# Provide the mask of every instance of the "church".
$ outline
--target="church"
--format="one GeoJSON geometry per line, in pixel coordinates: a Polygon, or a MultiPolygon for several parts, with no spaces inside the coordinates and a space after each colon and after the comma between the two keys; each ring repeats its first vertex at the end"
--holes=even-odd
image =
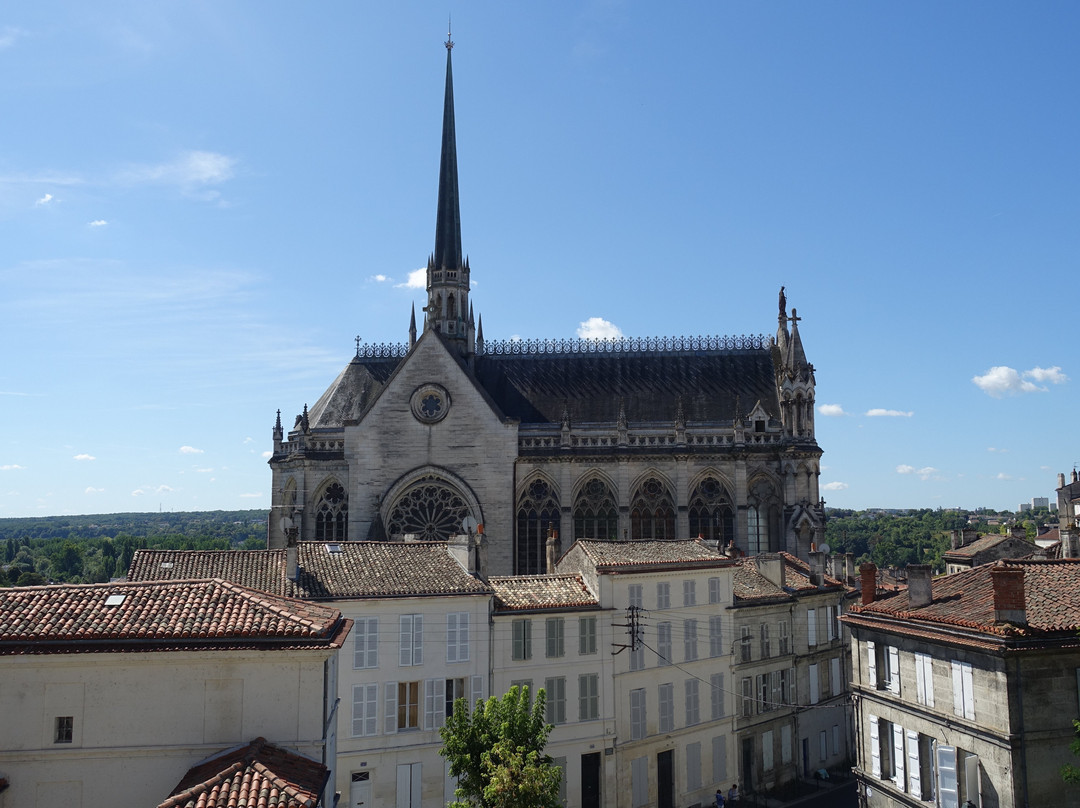
{"type": "Polygon", "coordinates": [[[579,539],[640,540],[698,537],[742,555],[785,550],[803,559],[824,537],[824,509],[818,486],[821,453],[814,432],[815,376],[803,350],[795,308],[790,313],[781,287],[776,337],[689,337],[600,340],[486,340],[470,299],[470,266],[462,251],[451,57],[453,43],[448,39],[435,243],[426,271],[427,300],[419,332],[413,312],[406,343],[357,346],[356,354],[310,409],[306,404],[287,433],[279,413],[273,431],[272,498],[267,547],[280,549],[297,540],[337,541],[436,540],[466,537],[491,576],[549,572],[551,558],[579,539]]]}

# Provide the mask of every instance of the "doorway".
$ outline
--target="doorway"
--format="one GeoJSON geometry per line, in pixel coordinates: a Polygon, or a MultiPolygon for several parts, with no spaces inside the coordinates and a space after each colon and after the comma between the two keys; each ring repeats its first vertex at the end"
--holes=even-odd
{"type": "Polygon", "coordinates": [[[667,750],[657,754],[658,786],[658,808],[674,808],[674,775],[673,750],[667,750]]]}
{"type": "Polygon", "coordinates": [[[582,808],[600,808],[601,802],[601,753],[590,753],[581,755],[581,799],[582,808]]]}

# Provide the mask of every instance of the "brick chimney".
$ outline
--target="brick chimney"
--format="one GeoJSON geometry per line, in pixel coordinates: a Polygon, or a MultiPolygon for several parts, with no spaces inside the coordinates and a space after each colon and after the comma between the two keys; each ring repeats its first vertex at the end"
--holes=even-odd
{"type": "Polygon", "coordinates": [[[994,622],[1003,622],[1018,625],[1026,625],[1025,573],[1023,567],[1007,565],[999,560],[990,569],[994,600],[994,622]]]}
{"type": "Polygon", "coordinates": [[[907,565],[909,607],[916,608],[929,605],[932,601],[931,567],[927,565],[907,565]]]}
{"type": "Polygon", "coordinates": [[[861,584],[861,601],[863,605],[870,604],[874,601],[876,593],[877,571],[876,565],[872,563],[865,563],[860,566],[861,584]]]}

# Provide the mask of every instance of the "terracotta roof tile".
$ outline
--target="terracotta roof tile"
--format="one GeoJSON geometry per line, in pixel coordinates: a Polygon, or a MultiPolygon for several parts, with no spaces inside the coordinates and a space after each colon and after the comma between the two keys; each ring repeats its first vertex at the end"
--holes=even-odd
{"type": "Polygon", "coordinates": [[[979,553],[992,549],[1004,543],[1017,543],[1019,547],[1026,545],[1032,552],[1036,548],[1023,539],[1018,539],[1010,535],[998,534],[990,534],[978,538],[968,544],[954,550],[950,550],[943,554],[943,558],[970,559],[979,553]]]}
{"type": "Polygon", "coordinates": [[[736,568],[733,580],[733,593],[736,603],[747,602],[789,599],[790,595],[758,572],[756,567],[751,559],[743,558],[736,568]]]}
{"type": "Polygon", "coordinates": [[[622,541],[580,540],[576,543],[597,567],[669,565],[706,562],[735,563],[699,539],[688,540],[654,540],[622,541]]]}
{"type": "MultiPolygon", "coordinates": [[[[785,578],[786,589],[799,591],[808,590],[815,590],[819,588],[810,584],[810,567],[808,562],[786,552],[780,552],[779,555],[784,559],[786,567],[785,578]]],[[[843,582],[827,574],[823,574],[823,586],[827,588],[843,588],[843,582]]]]}
{"type": "Polygon", "coordinates": [[[310,808],[316,805],[329,774],[327,766],[269,743],[260,737],[250,744],[220,753],[192,768],[164,802],[157,808],[237,808],[242,805],[254,808],[310,808]]]}
{"type": "Polygon", "coordinates": [[[296,596],[295,586],[286,577],[286,556],[283,550],[228,550],[222,551],[136,550],[128,572],[128,579],[132,581],[160,581],[205,578],[220,578],[249,588],[284,596],[296,596]]]}
{"type": "Polygon", "coordinates": [[[340,611],[322,605],[278,597],[220,580],[215,579],[162,582],[60,585],[0,589],[0,654],[84,652],[90,650],[190,650],[196,647],[267,647],[267,642],[298,646],[342,640],[352,622],[342,621],[340,611]]]}
{"type": "Polygon", "coordinates": [[[589,590],[580,576],[575,574],[495,577],[488,580],[495,591],[496,610],[548,609],[592,607],[598,606],[598,600],[589,590]]]}

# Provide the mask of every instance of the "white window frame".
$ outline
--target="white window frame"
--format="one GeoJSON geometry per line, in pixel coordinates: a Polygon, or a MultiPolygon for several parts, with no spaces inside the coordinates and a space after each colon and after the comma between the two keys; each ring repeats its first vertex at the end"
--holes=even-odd
{"type": "Polygon", "coordinates": [[[516,661],[523,661],[532,659],[531,620],[527,618],[515,619],[511,622],[512,644],[512,659],[516,661]]]}
{"type": "Polygon", "coordinates": [[[970,663],[951,660],[951,667],[954,701],[954,715],[970,720],[975,718],[973,691],[973,671],[970,663]]]}
{"type": "Polygon", "coordinates": [[[914,653],[915,660],[917,695],[917,703],[930,707],[934,707],[933,660],[930,655],[923,653],[914,653]]]}
{"type": "Polygon", "coordinates": [[[403,667],[418,666],[423,664],[423,615],[419,614],[399,615],[399,666],[403,667]]]}
{"type": "Polygon", "coordinates": [[[372,669],[378,667],[378,617],[373,617],[356,619],[353,627],[354,647],[353,669],[372,669]]]}
{"type": "Polygon", "coordinates": [[[565,656],[565,622],[563,617],[549,617],[545,619],[545,658],[560,658],[565,656]]]}
{"type": "Polygon", "coordinates": [[[670,732],[674,730],[674,700],[673,683],[661,683],[658,687],[659,732],[670,732]]]}
{"type": "Polygon", "coordinates": [[[711,577],[708,579],[709,593],[709,605],[719,604],[721,601],[721,579],[718,577],[711,577]]]}
{"type": "Polygon", "coordinates": [[[579,655],[591,655],[597,653],[597,619],[594,617],[581,617],[579,620],[579,655]]]}
{"type": "Polygon", "coordinates": [[[657,582],[657,610],[665,610],[670,609],[670,582],[657,582]]]}
{"type": "Polygon", "coordinates": [[[691,726],[700,723],[700,701],[699,697],[700,689],[698,680],[694,678],[685,680],[685,716],[686,726],[691,726]]]}
{"type": "Polygon", "coordinates": [[[377,734],[377,718],[378,684],[358,684],[353,687],[352,737],[372,736],[377,734]]]}
{"type": "Polygon", "coordinates": [[[579,674],[578,679],[579,701],[579,721],[595,720],[599,718],[599,677],[597,673],[579,674]]]}
{"type": "Polygon", "coordinates": [[[470,645],[469,632],[470,614],[466,612],[447,613],[447,637],[446,662],[451,663],[467,662],[470,658],[470,645]]]}
{"type": "Polygon", "coordinates": [[[693,579],[683,580],[683,603],[684,607],[691,607],[696,606],[696,581],[693,579]]]}
{"type": "Polygon", "coordinates": [[[545,721],[555,725],[566,723],[566,679],[562,676],[545,678],[546,708],[545,721]]]}

